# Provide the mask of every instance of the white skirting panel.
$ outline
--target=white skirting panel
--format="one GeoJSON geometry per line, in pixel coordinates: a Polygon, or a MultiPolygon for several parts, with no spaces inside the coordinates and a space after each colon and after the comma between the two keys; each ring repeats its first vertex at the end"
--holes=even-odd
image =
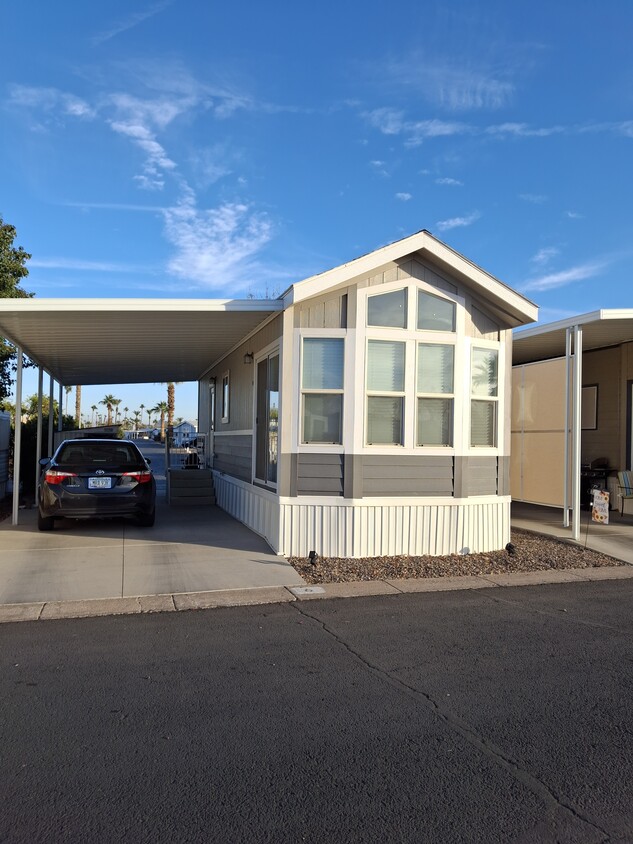
{"type": "Polygon", "coordinates": [[[246,525],[265,539],[274,551],[278,552],[279,540],[279,499],[275,494],[258,488],[230,476],[214,471],[214,484],[217,504],[232,516],[246,525]]]}
{"type": "Polygon", "coordinates": [[[258,488],[226,475],[214,471],[214,481],[218,506],[265,538],[274,551],[285,556],[307,556],[311,549],[321,556],[342,557],[467,554],[503,549],[510,538],[510,497],[482,497],[458,500],[444,498],[434,500],[414,498],[384,500],[384,504],[363,500],[335,501],[325,498],[279,498],[273,493],[258,488]]]}
{"type": "Polygon", "coordinates": [[[423,502],[418,499],[401,499],[380,505],[357,501],[344,504],[310,503],[304,499],[282,499],[280,516],[280,552],[287,556],[305,556],[313,549],[321,556],[355,557],[409,555],[437,555],[485,552],[502,549],[510,539],[510,497],[485,498],[423,502]]]}

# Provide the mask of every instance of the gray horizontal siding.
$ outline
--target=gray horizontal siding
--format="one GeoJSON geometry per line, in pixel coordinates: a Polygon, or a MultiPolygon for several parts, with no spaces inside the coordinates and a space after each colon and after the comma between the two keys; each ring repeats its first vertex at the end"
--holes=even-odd
{"type": "Polygon", "coordinates": [[[452,456],[378,455],[363,455],[361,459],[362,483],[362,497],[399,496],[453,496],[453,460],[452,456]]]}
{"type": "Polygon", "coordinates": [[[297,495],[328,495],[343,496],[343,459],[341,454],[302,454],[296,455],[296,483],[297,495]]]}
{"type": "Polygon", "coordinates": [[[456,458],[456,497],[469,497],[474,496],[504,494],[503,489],[499,494],[499,476],[498,459],[494,456],[472,456],[456,458]]]}
{"type": "Polygon", "coordinates": [[[213,440],[213,469],[251,483],[252,477],[252,435],[237,435],[215,436],[213,440]]]}

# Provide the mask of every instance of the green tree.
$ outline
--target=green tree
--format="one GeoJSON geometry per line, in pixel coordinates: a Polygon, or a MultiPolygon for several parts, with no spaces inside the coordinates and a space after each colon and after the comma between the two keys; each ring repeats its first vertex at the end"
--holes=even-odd
{"type": "Polygon", "coordinates": [[[116,402],[117,403],[121,401],[117,399],[112,394],[108,394],[98,403],[105,406],[107,410],[107,420],[106,424],[109,426],[112,425],[112,412],[116,402]]]}
{"type": "MultiPolygon", "coordinates": [[[[32,256],[21,247],[14,247],[13,243],[16,236],[16,228],[4,222],[0,215],[0,298],[26,298],[34,295],[20,287],[20,283],[28,274],[26,263],[32,256]]],[[[16,355],[14,347],[5,340],[0,337],[0,399],[7,397],[11,391],[12,377],[15,367],[16,355]]]]}
{"type": "Polygon", "coordinates": [[[165,438],[165,418],[168,411],[168,406],[167,402],[158,402],[151,412],[153,413],[160,414],[160,434],[161,442],[164,442],[165,438]]]}

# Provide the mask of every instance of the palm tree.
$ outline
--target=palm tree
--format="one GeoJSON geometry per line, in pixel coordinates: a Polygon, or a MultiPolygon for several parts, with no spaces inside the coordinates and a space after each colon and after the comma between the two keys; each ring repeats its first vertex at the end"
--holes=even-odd
{"type": "Polygon", "coordinates": [[[121,403],[121,399],[114,399],[112,402],[115,411],[115,415],[114,422],[116,424],[118,420],[119,412],[119,406],[121,403]]]}
{"type": "Polygon", "coordinates": [[[160,432],[161,442],[164,442],[165,438],[165,417],[168,411],[168,404],[164,401],[158,403],[152,410],[153,413],[160,413],[160,432]]]}
{"type": "Polygon", "coordinates": [[[73,387],[69,386],[65,386],[65,405],[64,414],[68,415],[67,414],[68,407],[68,397],[73,387]]]}
{"type": "Polygon", "coordinates": [[[76,385],[75,408],[75,416],[77,427],[80,428],[81,426],[81,392],[82,388],[81,385],[76,385]]]}
{"type": "Polygon", "coordinates": [[[97,405],[92,404],[94,405],[91,406],[92,414],[92,423],[93,427],[95,423],[95,416],[97,409],[97,405]]]}
{"type": "MultiPolygon", "coordinates": [[[[143,413],[144,408],[145,410],[145,406],[144,404],[140,404],[140,408],[141,424],[142,427],[143,423],[143,418],[142,420],[143,413]]],[[[149,411],[148,413],[148,420],[149,418],[149,411]]],[[[149,423],[148,421],[148,425],[149,427],[149,423]]]]}
{"type": "Polygon", "coordinates": [[[132,413],[133,417],[134,425],[135,429],[139,427],[139,421],[140,415],[141,417],[140,411],[136,410],[132,413]]]}
{"type": "Polygon", "coordinates": [[[107,408],[107,421],[106,423],[109,427],[112,423],[112,411],[115,404],[121,402],[118,400],[111,394],[107,394],[99,403],[107,408]]]}

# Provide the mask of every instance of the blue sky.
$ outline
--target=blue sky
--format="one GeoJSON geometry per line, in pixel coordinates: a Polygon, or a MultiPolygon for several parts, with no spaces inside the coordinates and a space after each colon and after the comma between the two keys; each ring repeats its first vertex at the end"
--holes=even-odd
{"type": "MultiPolygon", "coordinates": [[[[275,295],[294,282],[424,228],[539,304],[543,322],[602,307],[629,307],[633,246],[633,66],[630,42],[633,8],[628,0],[602,2],[429,2],[218,3],[182,0],[43,3],[24,0],[5,15],[0,67],[0,213],[18,229],[18,242],[33,254],[26,286],[40,296],[237,297],[275,295]]],[[[183,386],[178,393],[178,416],[196,416],[194,390],[183,386]]],[[[124,404],[142,400],[136,387],[116,389],[124,404]]],[[[146,406],[162,398],[161,387],[147,386],[146,406]]],[[[97,387],[83,402],[89,406],[107,391],[97,387]]]]}

